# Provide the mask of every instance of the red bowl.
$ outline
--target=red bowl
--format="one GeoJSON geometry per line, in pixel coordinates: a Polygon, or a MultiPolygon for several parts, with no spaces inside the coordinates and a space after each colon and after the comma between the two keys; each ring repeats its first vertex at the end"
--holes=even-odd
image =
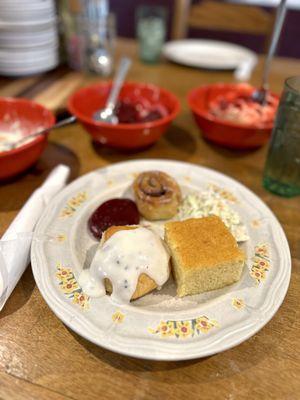
{"type": "MultiPolygon", "coordinates": [[[[42,106],[32,101],[26,99],[8,98],[0,98],[0,133],[12,131],[18,129],[25,136],[44,128],[50,128],[55,122],[55,117],[51,112],[42,106]]],[[[36,162],[47,144],[47,135],[42,135],[19,147],[13,150],[0,152],[0,180],[12,177],[25,170],[36,162]]]]}
{"type": "Polygon", "coordinates": [[[178,113],[180,108],[178,99],[171,93],[166,90],[150,84],[136,83],[128,82],[124,84],[119,95],[119,99],[123,100],[125,99],[133,103],[137,103],[142,99],[148,102],[151,107],[162,106],[168,111],[168,114],[154,121],[141,123],[121,123],[114,125],[102,122],[96,121],[92,118],[94,112],[104,107],[106,101],[111,88],[111,82],[96,84],[83,88],[75,92],[70,98],[68,102],[68,108],[71,113],[75,115],[80,122],[96,141],[109,146],[121,149],[136,149],[145,147],[155,142],[164,134],[171,123],[178,113]]]}
{"type": "MultiPolygon", "coordinates": [[[[241,88],[245,89],[245,84],[211,84],[193,89],[188,95],[188,102],[197,124],[199,127],[204,138],[217,144],[225,147],[239,149],[251,149],[259,147],[265,144],[269,140],[273,127],[273,123],[260,127],[253,125],[243,125],[229,121],[220,120],[209,112],[209,104],[219,96],[223,96],[230,92],[237,91],[241,88]]],[[[270,94],[278,99],[279,97],[273,93],[270,94]]],[[[251,92],[255,89],[249,86],[251,92]]]]}

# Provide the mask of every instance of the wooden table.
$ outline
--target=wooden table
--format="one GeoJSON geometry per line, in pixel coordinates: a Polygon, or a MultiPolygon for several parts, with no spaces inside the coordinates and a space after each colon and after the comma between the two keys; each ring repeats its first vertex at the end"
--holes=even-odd
{"type": "MultiPolygon", "coordinates": [[[[0,315],[0,398],[5,399],[136,399],[266,399],[300,399],[300,333],[299,329],[300,253],[299,229],[300,223],[300,198],[284,199],[271,194],[264,190],[261,184],[266,148],[248,152],[232,152],[207,143],[201,139],[185,100],[187,91],[198,85],[220,81],[228,82],[233,80],[232,73],[201,71],[166,63],[150,66],[135,61],[130,72],[130,79],[158,84],[174,92],[181,99],[182,110],[169,132],[153,147],[137,154],[125,155],[108,148],[95,149],[91,144],[89,137],[80,126],[67,127],[51,133],[48,147],[36,166],[11,183],[0,186],[0,235],[5,230],[32,191],[38,187],[54,165],[61,162],[71,166],[72,179],[96,168],[129,159],[158,158],[181,160],[210,167],[229,175],[251,188],[275,212],[287,235],[290,244],[293,261],[293,270],[291,283],[285,302],[270,323],[255,336],[232,350],[204,359],[182,362],[155,362],[139,360],[119,355],[93,345],[72,332],[56,317],[43,300],[35,284],[30,267],[28,268],[0,315]]],[[[55,110],[63,106],[68,95],[77,88],[95,79],[63,68],[42,76],[15,80],[1,79],[0,95],[23,96],[32,98],[55,110]]],[[[272,68],[271,88],[279,93],[287,76],[299,74],[300,62],[284,59],[276,59],[272,68]]],[[[122,42],[118,52],[135,55],[135,48],[131,43],[122,42]]],[[[262,65],[261,61],[253,76],[252,82],[258,85],[262,65]]]]}

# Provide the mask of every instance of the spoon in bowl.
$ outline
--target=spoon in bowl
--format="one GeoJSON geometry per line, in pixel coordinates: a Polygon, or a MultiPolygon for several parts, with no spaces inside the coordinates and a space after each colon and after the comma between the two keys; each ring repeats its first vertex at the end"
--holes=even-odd
{"type": "Polygon", "coordinates": [[[36,137],[47,133],[51,129],[59,128],[72,123],[76,121],[76,117],[75,116],[71,116],[69,117],[64,119],[56,123],[52,126],[38,131],[32,134],[24,136],[24,137],[17,141],[12,143],[6,143],[4,152],[5,151],[13,150],[14,149],[25,143],[29,140],[36,137]]]}
{"type": "Polygon", "coordinates": [[[97,111],[92,115],[94,120],[108,123],[113,124],[118,124],[118,118],[115,113],[114,113],[119,94],[129,68],[131,64],[131,59],[127,57],[123,57],[120,61],[119,67],[114,79],[110,93],[106,103],[105,108],[101,109],[97,111]]]}
{"type": "Polygon", "coordinates": [[[268,79],[270,70],[271,62],[275,53],[278,41],[282,28],[285,17],[286,11],[286,0],[281,0],[277,10],[271,39],[270,44],[264,66],[263,71],[262,82],[261,87],[252,94],[252,100],[264,106],[266,99],[269,88],[268,79]]]}

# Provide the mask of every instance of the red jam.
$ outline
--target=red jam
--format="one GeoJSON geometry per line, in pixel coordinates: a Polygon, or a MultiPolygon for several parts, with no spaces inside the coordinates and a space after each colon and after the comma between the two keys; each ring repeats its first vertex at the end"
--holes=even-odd
{"type": "Polygon", "coordinates": [[[91,232],[96,239],[101,239],[102,235],[105,230],[111,226],[135,225],[139,224],[140,216],[136,204],[132,200],[128,199],[120,199],[116,198],[107,201],[103,203],[95,210],[91,216],[88,221],[88,226],[91,232]]]}
{"type": "Polygon", "coordinates": [[[167,115],[168,111],[161,105],[152,106],[148,104],[137,103],[135,104],[128,101],[122,100],[117,103],[116,110],[116,114],[120,123],[130,123],[128,124],[137,123],[141,123],[154,121],[159,119],[167,115]]]}

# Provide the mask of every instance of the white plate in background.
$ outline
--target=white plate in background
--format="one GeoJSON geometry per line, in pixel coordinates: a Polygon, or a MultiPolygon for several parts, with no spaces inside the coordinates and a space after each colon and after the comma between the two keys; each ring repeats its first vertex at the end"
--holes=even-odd
{"type": "Polygon", "coordinates": [[[257,61],[257,57],[254,52],[242,46],[227,42],[203,39],[187,39],[168,42],[163,46],[163,55],[171,61],[184,65],[194,67],[210,69],[225,70],[237,69],[243,64],[250,61],[254,66],[257,61]]]}

